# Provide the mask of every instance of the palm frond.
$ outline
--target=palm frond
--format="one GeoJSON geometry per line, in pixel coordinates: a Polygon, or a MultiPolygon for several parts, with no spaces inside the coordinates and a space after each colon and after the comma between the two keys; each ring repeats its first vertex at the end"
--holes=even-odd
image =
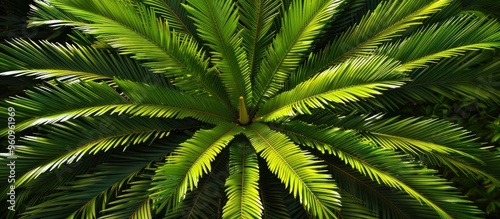
{"type": "Polygon", "coordinates": [[[364,143],[352,132],[335,129],[329,127],[323,128],[296,121],[289,124],[284,128],[279,131],[287,134],[291,139],[300,144],[315,148],[326,153],[336,156],[347,164],[372,180],[405,192],[413,198],[435,210],[438,215],[443,218],[472,218],[480,212],[476,207],[470,206],[470,202],[457,194],[458,192],[443,179],[435,176],[436,171],[430,169],[426,169],[421,166],[411,164],[404,160],[402,156],[390,150],[381,148],[375,148],[368,144],[364,143]]]}
{"type": "Polygon", "coordinates": [[[193,96],[165,87],[161,87],[129,81],[115,80],[118,86],[129,99],[133,103],[139,105],[133,110],[136,115],[148,116],[184,118],[187,117],[192,117],[199,120],[215,124],[234,120],[232,112],[221,107],[220,103],[211,98],[204,96],[193,96]],[[156,106],[164,106],[165,110],[163,110],[156,106]],[[155,106],[157,107],[149,108],[151,106],[155,106]]]}
{"type": "Polygon", "coordinates": [[[421,28],[420,30],[399,42],[387,44],[378,49],[380,53],[396,59],[401,60],[403,64],[397,69],[407,71],[417,68],[425,67],[427,63],[434,63],[444,58],[448,58],[460,55],[467,51],[491,49],[495,47],[500,47],[500,24],[495,20],[485,17],[480,18],[470,15],[464,15],[451,18],[445,21],[421,28]]]}
{"type": "Polygon", "coordinates": [[[311,114],[309,109],[314,108],[323,108],[333,102],[339,103],[354,102],[364,98],[368,98],[382,93],[379,91],[396,88],[403,84],[404,75],[393,70],[398,66],[398,62],[385,57],[375,56],[366,58],[354,58],[346,61],[341,64],[331,68],[300,84],[292,90],[280,94],[266,102],[257,113],[256,120],[270,121],[285,116],[293,116],[297,114],[311,114]]]}
{"type": "Polygon", "coordinates": [[[409,1],[399,0],[397,1],[385,1],[379,4],[375,10],[363,18],[358,25],[352,27],[348,30],[334,39],[333,41],[322,50],[309,56],[308,60],[293,73],[287,83],[287,88],[290,89],[307,79],[339,62],[343,61],[354,56],[359,56],[372,54],[372,51],[383,43],[398,37],[402,32],[413,26],[420,24],[422,20],[437,12],[446,5],[449,4],[450,0],[435,0],[409,1]]]}
{"type": "MultiPolygon", "coordinates": [[[[268,169],[266,163],[261,159],[259,159],[259,186],[260,196],[263,207],[262,218],[265,219],[287,219],[291,218],[287,208],[289,206],[285,204],[283,194],[288,193],[285,188],[280,182],[278,178],[268,169]]],[[[302,206],[297,207],[304,210],[302,206]]]]}
{"type": "Polygon", "coordinates": [[[223,218],[262,218],[262,203],[260,199],[258,187],[259,173],[259,168],[256,154],[253,148],[249,144],[241,143],[239,144],[233,144],[230,149],[231,153],[229,165],[230,170],[229,175],[226,181],[226,191],[228,199],[223,211],[223,218]]]}
{"type": "Polygon", "coordinates": [[[303,55],[310,50],[311,45],[328,21],[337,11],[337,8],[340,2],[336,0],[299,1],[297,0],[292,2],[289,8],[282,16],[282,26],[264,56],[260,71],[256,78],[254,86],[254,102],[257,107],[270,98],[277,94],[290,74],[299,64],[302,60],[303,55]]]}
{"type": "Polygon", "coordinates": [[[384,219],[400,219],[423,218],[436,219],[441,218],[433,212],[435,211],[429,211],[428,207],[410,196],[405,192],[397,190],[382,184],[372,181],[369,177],[362,174],[357,170],[353,169],[350,165],[339,159],[336,159],[330,156],[325,156],[324,160],[332,174],[342,191],[345,191],[357,198],[362,199],[368,209],[378,212],[379,218],[384,219]]]}
{"type": "Polygon", "coordinates": [[[274,19],[278,15],[281,4],[281,1],[250,0],[238,1],[238,9],[240,13],[240,21],[244,27],[241,31],[242,41],[242,45],[247,53],[247,57],[249,61],[249,71],[251,74],[252,81],[260,68],[260,65],[264,57],[267,48],[272,41],[273,34],[271,29],[274,19]]]}
{"type": "Polygon", "coordinates": [[[53,30],[66,36],[39,41],[12,39],[0,45],[0,76],[6,77],[7,98],[0,101],[0,119],[10,123],[0,130],[1,142],[9,144],[8,153],[0,153],[0,178],[16,179],[0,185],[0,199],[9,198],[11,189],[15,185],[16,211],[0,211],[0,218],[165,218],[263,218],[274,219],[373,218],[477,219],[492,211],[495,201],[484,207],[479,199],[455,184],[454,175],[487,184],[487,193],[500,187],[500,156],[496,148],[482,143],[471,132],[443,120],[418,117],[449,103],[471,103],[489,112],[478,112],[481,122],[500,101],[499,76],[500,23],[491,0],[418,0],[50,0],[33,0],[28,26],[53,30]],[[36,79],[26,90],[9,82],[36,79]],[[16,158],[15,177],[9,163],[16,158]],[[18,97],[8,94],[23,91],[18,97]],[[477,9],[488,6],[483,13],[477,9]]]}
{"type": "MultiPolygon", "coordinates": [[[[195,97],[187,95],[183,95],[177,91],[159,87],[149,86],[140,87],[143,85],[125,81],[114,80],[120,85],[135,102],[133,103],[127,100],[112,88],[105,83],[86,82],[67,84],[60,83],[58,86],[45,86],[37,89],[37,92],[27,92],[28,97],[19,97],[8,100],[1,104],[16,107],[16,131],[23,130],[30,127],[42,124],[50,124],[89,115],[101,115],[107,113],[127,114],[152,117],[177,118],[194,117],[206,122],[216,124],[226,120],[232,120],[232,114],[224,110],[220,110],[220,105],[205,97],[195,97]],[[138,95],[142,95],[150,91],[156,91],[157,95],[144,98],[138,95]],[[168,92],[168,94],[177,97],[177,99],[169,99],[172,97],[159,92],[168,92]],[[194,106],[200,103],[205,104],[199,109],[194,106]],[[163,105],[166,103],[171,105],[163,105]]],[[[0,135],[4,135],[8,132],[7,128],[1,130],[0,135]]],[[[5,111],[0,117],[6,117],[5,111]]]]}
{"type": "Polygon", "coordinates": [[[36,27],[46,25],[53,27],[58,27],[67,25],[68,22],[77,23],[92,23],[92,22],[83,18],[79,18],[71,14],[66,13],[60,9],[55,7],[51,4],[46,1],[42,0],[34,0],[29,15],[28,27],[36,27]]]}
{"type": "Polygon", "coordinates": [[[188,129],[200,125],[187,121],[183,123],[175,121],[142,118],[126,119],[117,120],[109,117],[103,117],[107,119],[95,119],[87,118],[84,120],[68,122],[65,124],[54,125],[47,128],[49,134],[41,136],[25,136],[26,146],[19,151],[29,154],[37,153],[37,149],[44,149],[37,158],[29,162],[32,169],[22,175],[16,180],[16,184],[20,185],[36,178],[42,173],[53,170],[60,167],[65,163],[69,164],[77,161],[87,154],[95,154],[102,151],[106,151],[112,148],[121,147],[125,150],[128,146],[138,144],[151,142],[156,139],[160,139],[168,135],[170,131],[177,129],[188,129]],[[85,130],[95,130],[87,136],[81,134],[86,131],[85,130]],[[75,143],[74,139],[82,139],[75,143]]]}
{"type": "Polygon", "coordinates": [[[54,78],[62,81],[67,80],[71,81],[75,80],[94,81],[104,80],[111,84],[114,77],[120,79],[153,84],[160,86],[167,86],[168,83],[163,76],[153,74],[139,63],[125,56],[120,56],[112,52],[98,50],[90,47],[68,44],[64,45],[57,43],[51,43],[46,41],[36,42],[19,39],[17,39],[0,46],[5,53],[0,53],[0,75],[29,76],[45,80],[54,78]]]}
{"type": "Polygon", "coordinates": [[[272,130],[267,126],[261,123],[252,123],[245,133],[250,140],[257,153],[266,160],[268,166],[271,171],[280,178],[282,182],[294,197],[300,200],[306,210],[318,218],[324,218],[335,217],[333,212],[340,209],[339,194],[335,191],[336,187],[330,176],[323,171],[319,161],[314,159],[314,157],[301,150],[284,135],[272,130]]]}
{"type": "MultiPolygon", "coordinates": [[[[84,156],[85,162],[80,161],[69,164],[64,164],[59,168],[41,175],[35,179],[21,185],[16,185],[16,212],[25,212],[27,207],[36,205],[46,199],[47,196],[57,191],[58,188],[74,180],[76,176],[90,173],[98,165],[109,159],[110,155],[114,152],[114,148],[106,152],[97,154],[92,156],[84,156]]],[[[16,172],[19,177],[34,167],[32,160],[40,163],[40,160],[36,160],[38,155],[32,153],[30,154],[25,153],[26,150],[24,145],[17,146],[18,151],[17,156],[22,159],[27,159],[27,162],[17,163],[16,168],[16,172]]],[[[9,214],[10,211],[0,213],[0,217],[5,218],[18,218],[19,216],[15,214],[9,214]]],[[[9,184],[5,184],[0,187],[2,194],[6,194],[10,191],[9,184]]],[[[0,157],[0,163],[8,168],[5,164],[4,153],[0,157]]],[[[8,173],[8,169],[1,169],[0,172],[8,173]]],[[[2,195],[1,198],[6,199],[6,195],[2,195]]]]}
{"type": "MultiPolygon", "coordinates": [[[[26,97],[16,97],[5,100],[0,104],[7,106],[15,107],[16,111],[16,131],[24,130],[29,127],[41,124],[46,124],[65,121],[77,117],[91,115],[102,114],[115,108],[120,105],[127,104],[127,101],[122,97],[111,87],[103,83],[87,82],[69,84],[59,83],[58,86],[50,85],[35,88],[35,91],[26,91],[26,97]]],[[[0,136],[4,136],[8,130],[3,128],[0,132],[0,136]]],[[[6,117],[6,110],[2,113],[0,113],[0,117],[6,117]]]]}
{"type": "MultiPolygon", "coordinates": [[[[82,18],[77,17],[71,14],[65,12],[61,9],[54,6],[47,1],[41,0],[33,0],[33,4],[29,6],[32,8],[28,14],[28,28],[46,28],[45,25],[52,29],[64,33],[69,31],[68,26],[73,26],[77,24],[91,24],[95,22],[82,18]]],[[[69,38],[72,43],[78,44],[82,46],[91,46],[95,48],[111,48],[107,43],[101,40],[96,39],[95,37],[84,34],[82,31],[76,29],[72,29],[70,34],[67,34],[67,38],[69,38]]],[[[46,39],[51,39],[54,37],[51,36],[46,39]]]]}
{"type": "Polygon", "coordinates": [[[163,165],[159,166],[153,179],[153,185],[151,198],[153,199],[154,208],[159,211],[166,207],[167,211],[177,208],[185,197],[188,190],[192,190],[198,186],[198,182],[201,176],[211,171],[211,163],[227,144],[241,131],[238,125],[226,123],[217,126],[212,129],[203,129],[196,132],[192,138],[181,144],[179,146],[163,165]]]}
{"type": "Polygon", "coordinates": [[[345,218],[368,219],[380,219],[378,213],[379,212],[372,209],[367,208],[365,203],[360,199],[359,199],[352,195],[344,191],[341,191],[341,197],[342,207],[341,211],[338,212],[338,217],[341,218],[345,218]]]}
{"type": "Polygon", "coordinates": [[[471,177],[486,178],[499,187],[500,169],[494,164],[500,162],[493,153],[482,147],[480,143],[476,142],[471,133],[448,122],[434,119],[410,118],[403,119],[395,117],[383,119],[375,116],[371,117],[365,116],[361,117],[351,116],[346,120],[342,119],[328,119],[329,123],[343,128],[357,131],[365,138],[379,145],[379,146],[393,150],[401,150],[431,164],[450,168],[457,173],[461,173],[471,177]]]}
{"type": "MultiPolygon", "coordinates": [[[[472,98],[480,100],[490,104],[494,104],[500,102],[500,95],[494,77],[500,64],[500,60],[490,60],[491,53],[485,52],[471,52],[465,55],[446,59],[436,64],[423,69],[416,69],[409,74],[413,81],[402,87],[400,93],[401,99],[408,99],[417,102],[435,101],[439,96],[454,100],[466,98],[472,98]],[[431,72],[441,72],[437,74],[431,72]]],[[[396,100],[389,91],[386,99],[396,100]]]]}
{"type": "Polygon", "coordinates": [[[45,217],[46,218],[56,218],[60,215],[68,215],[67,218],[96,218],[98,213],[95,209],[104,203],[108,202],[111,195],[118,188],[126,181],[130,180],[136,174],[135,170],[131,175],[130,169],[120,167],[122,171],[117,171],[113,174],[99,172],[91,174],[80,176],[81,178],[60,187],[58,192],[49,195],[43,203],[28,207],[21,218],[25,219],[45,217]]]}
{"type": "Polygon", "coordinates": [[[145,65],[157,73],[164,73],[167,77],[174,78],[174,84],[184,91],[197,94],[201,92],[205,92],[219,99],[222,103],[229,104],[228,100],[224,93],[223,87],[218,77],[212,73],[208,73],[208,61],[204,52],[200,51],[198,43],[191,37],[170,31],[168,24],[157,18],[154,12],[146,9],[142,4],[137,5],[123,4],[120,0],[102,1],[97,0],[87,1],[58,0],[51,3],[69,13],[82,18],[91,20],[95,23],[80,23],[67,21],[67,25],[75,26],[86,33],[93,34],[113,47],[119,49],[122,54],[130,54],[133,58],[146,61],[145,65]]]}
{"type": "Polygon", "coordinates": [[[500,60],[491,60],[491,53],[485,52],[469,52],[467,54],[442,60],[425,68],[416,69],[408,73],[412,80],[406,84],[396,89],[386,91],[380,96],[376,98],[366,99],[346,105],[332,103],[335,112],[348,114],[354,111],[365,113],[390,112],[395,112],[400,108],[410,104],[433,103],[438,103],[442,102],[443,98],[451,100],[476,99],[487,104],[493,105],[500,101],[500,93],[497,92],[497,88],[494,77],[496,70],[500,64],[500,60]]]}
{"type": "Polygon", "coordinates": [[[186,3],[186,0],[144,0],[143,2],[150,7],[159,15],[166,19],[169,25],[169,27],[178,32],[180,32],[190,36],[196,37],[196,30],[193,21],[188,17],[188,13],[182,5],[186,3]]]}
{"type": "Polygon", "coordinates": [[[318,217],[313,216],[310,212],[305,209],[300,201],[296,199],[293,195],[289,193],[285,190],[282,194],[283,200],[284,198],[284,203],[289,213],[287,213],[291,216],[287,218],[294,219],[314,219],[318,217]]]}
{"type": "Polygon", "coordinates": [[[100,219],[125,218],[134,219],[152,219],[151,203],[151,199],[149,197],[149,190],[151,187],[151,181],[152,174],[146,174],[142,173],[134,178],[134,179],[127,182],[127,187],[121,190],[121,194],[117,196],[111,201],[107,205],[102,211],[103,216],[97,217],[100,219]]]}
{"type": "Polygon", "coordinates": [[[212,171],[202,178],[200,180],[197,188],[187,194],[186,197],[180,206],[176,209],[167,213],[164,219],[172,219],[185,218],[189,219],[196,218],[222,218],[222,210],[224,202],[226,199],[224,189],[224,185],[229,173],[228,168],[229,154],[227,148],[225,148],[212,164],[212,171]]]}
{"type": "MultiPolygon", "coordinates": [[[[187,139],[183,134],[177,134],[172,136],[168,136],[159,141],[157,140],[151,144],[145,143],[136,145],[130,145],[125,152],[120,148],[111,148],[105,152],[89,155],[85,155],[78,161],[72,162],[71,164],[63,163],[60,167],[42,174],[36,178],[22,184],[17,182],[16,186],[20,195],[29,197],[26,203],[16,199],[20,205],[19,211],[23,211],[22,206],[31,206],[31,203],[38,203],[41,199],[45,199],[46,195],[53,193],[57,188],[75,179],[77,175],[88,174],[94,172],[95,167],[111,159],[119,159],[134,162],[138,159],[154,159],[155,157],[159,158],[169,153],[176,146],[187,139]],[[147,154],[146,158],[142,156],[126,156],[143,153],[147,154]]],[[[27,138],[21,140],[16,149],[16,156],[26,161],[16,164],[16,173],[20,176],[40,165],[42,165],[57,154],[63,154],[74,149],[75,145],[81,144],[90,141],[90,138],[99,138],[115,129],[113,125],[124,125],[112,122],[112,117],[95,124],[101,129],[93,129],[85,132],[86,142],[82,142],[74,143],[77,136],[73,136],[73,141],[66,141],[67,145],[60,144],[55,146],[43,142],[51,142],[66,143],[54,140],[54,129],[41,127],[40,133],[36,136],[41,138],[27,138]],[[36,142],[36,140],[43,138],[48,140],[46,141],[36,142]]],[[[5,161],[5,154],[1,154],[0,161],[5,161]]],[[[2,185],[2,191],[9,192],[2,185]]],[[[1,171],[2,174],[9,171],[1,171]]],[[[190,123],[190,121],[183,121],[185,122],[190,123]]]]}
{"type": "Polygon", "coordinates": [[[469,12],[475,13],[484,16],[491,16],[496,18],[500,18],[500,5],[496,3],[498,2],[493,1],[483,0],[478,0],[474,1],[460,1],[462,4],[463,10],[469,12]]]}
{"type": "Polygon", "coordinates": [[[241,35],[238,31],[238,26],[239,18],[234,1],[230,0],[210,1],[212,0],[186,0],[189,4],[185,6],[186,10],[191,14],[197,28],[200,37],[205,41],[207,46],[211,48],[212,61],[216,67],[220,69],[220,76],[233,106],[237,108],[240,97],[244,97],[246,105],[250,105],[252,96],[248,60],[241,45],[242,41],[241,35]]]}
{"type": "Polygon", "coordinates": [[[330,37],[323,38],[320,45],[323,46],[327,44],[334,38],[339,35],[343,33],[353,26],[355,26],[361,21],[363,16],[372,11],[384,0],[350,0],[345,2],[342,6],[341,11],[338,15],[333,18],[331,24],[326,31],[326,35],[330,37]]]}
{"type": "MultiPolygon", "coordinates": [[[[41,217],[56,218],[62,215],[67,215],[71,218],[95,218],[102,214],[101,210],[106,209],[106,204],[113,200],[126,198],[122,196],[115,197],[117,192],[127,188],[125,185],[144,180],[150,181],[151,177],[148,180],[142,176],[155,160],[161,158],[173,150],[173,146],[168,144],[156,144],[150,147],[144,147],[134,151],[130,151],[119,153],[114,153],[111,159],[102,164],[97,166],[91,173],[81,175],[71,182],[58,188],[58,192],[53,193],[47,196],[43,202],[29,207],[22,218],[37,218],[41,217]],[[139,151],[142,156],[135,156],[139,151]]],[[[148,197],[134,196],[134,202],[138,204],[148,197]]],[[[131,212],[127,217],[133,216],[132,212],[133,208],[121,209],[122,213],[131,212]]],[[[115,212],[121,210],[114,208],[115,212]]],[[[126,189],[125,193],[131,191],[126,189]]]]}

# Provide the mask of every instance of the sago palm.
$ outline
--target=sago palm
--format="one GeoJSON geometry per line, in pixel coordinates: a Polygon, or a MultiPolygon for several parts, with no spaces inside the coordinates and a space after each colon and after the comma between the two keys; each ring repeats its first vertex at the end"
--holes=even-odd
{"type": "Polygon", "coordinates": [[[8,210],[9,202],[2,202],[2,218],[384,218],[476,218],[483,214],[442,176],[438,170],[453,170],[456,174],[488,179],[493,187],[500,186],[500,158],[469,132],[443,120],[403,115],[399,109],[414,104],[439,101],[444,97],[450,99],[475,98],[485,104],[498,104],[500,93],[491,81],[498,80],[499,61],[491,60],[489,51],[500,46],[500,22],[478,13],[461,12],[460,3],[449,0],[396,0],[390,1],[333,0],[38,0],[31,14],[30,25],[48,25],[58,28],[73,27],[72,43],[63,44],[19,39],[13,39],[1,45],[0,66],[3,76],[29,76],[45,82],[21,95],[3,100],[2,125],[13,117],[16,126],[2,127],[1,136],[16,136],[15,150],[2,156],[1,180],[9,178],[9,163],[15,158],[15,183],[2,183],[2,200],[15,185],[15,211],[8,210]]]}

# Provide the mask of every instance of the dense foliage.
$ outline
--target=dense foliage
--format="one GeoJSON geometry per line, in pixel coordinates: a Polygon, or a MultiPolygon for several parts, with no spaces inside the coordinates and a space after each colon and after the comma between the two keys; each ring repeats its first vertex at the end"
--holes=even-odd
{"type": "MultiPolygon", "coordinates": [[[[49,26],[59,29],[72,28],[71,43],[55,43],[43,40],[13,39],[0,46],[0,75],[30,77],[44,82],[19,96],[4,99],[0,120],[15,119],[15,128],[0,129],[1,136],[16,135],[15,160],[15,183],[2,185],[2,199],[15,187],[15,211],[2,211],[2,218],[316,218],[479,218],[485,214],[454,187],[466,188],[451,177],[481,182],[491,194],[500,184],[500,158],[496,149],[480,141],[496,142],[497,134],[479,139],[466,129],[441,118],[447,117],[436,110],[442,104],[473,99],[485,109],[496,108],[500,99],[498,61],[491,50],[500,47],[500,22],[494,19],[496,15],[472,10],[474,5],[448,0],[391,1],[335,0],[218,0],[49,0],[36,2],[30,18],[30,26],[49,26]]],[[[7,180],[12,156],[3,153],[0,177],[7,180]]],[[[472,130],[471,123],[458,123],[472,130]]],[[[2,202],[2,209],[8,209],[9,202],[2,202]]]]}

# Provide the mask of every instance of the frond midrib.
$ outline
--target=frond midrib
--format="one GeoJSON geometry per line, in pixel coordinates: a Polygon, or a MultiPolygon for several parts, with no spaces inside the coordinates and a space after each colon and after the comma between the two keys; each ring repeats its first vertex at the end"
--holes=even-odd
{"type": "MultiPolygon", "coordinates": [[[[324,145],[328,145],[332,146],[332,149],[340,151],[345,154],[349,155],[349,156],[358,158],[357,160],[361,161],[364,164],[374,169],[379,169],[368,163],[364,160],[353,155],[352,154],[338,148],[334,147],[328,143],[315,139],[305,135],[284,129],[272,126],[269,126],[277,130],[281,130],[282,132],[286,132],[291,133],[295,135],[299,136],[321,144],[324,145]]],[[[385,171],[379,171],[384,174],[392,176],[392,174],[390,174],[385,171]]]]}
{"type": "MultiPolygon", "coordinates": [[[[244,218],[243,209],[243,205],[245,198],[245,192],[243,184],[245,181],[245,174],[244,176],[245,170],[245,159],[241,159],[241,167],[242,165],[241,172],[241,180],[242,184],[241,189],[241,195],[242,199],[240,203],[240,210],[239,212],[240,218],[244,218]]],[[[242,157],[245,158],[246,152],[244,148],[242,151],[242,157]]],[[[246,145],[242,146],[245,147],[246,147],[246,145]]]]}

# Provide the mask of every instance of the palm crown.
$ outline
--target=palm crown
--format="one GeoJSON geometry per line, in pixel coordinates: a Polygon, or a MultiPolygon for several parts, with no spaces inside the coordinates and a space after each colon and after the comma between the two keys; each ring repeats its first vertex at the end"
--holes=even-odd
{"type": "MultiPolygon", "coordinates": [[[[483,82],[486,77],[497,77],[498,62],[486,62],[490,54],[484,50],[500,46],[500,23],[488,17],[460,12],[459,3],[448,0],[379,1],[374,6],[363,1],[321,0],[105,0],[38,0],[31,15],[31,25],[74,26],[73,45],[15,39],[4,44],[0,55],[2,75],[31,76],[46,82],[23,96],[6,99],[2,106],[15,108],[16,134],[23,136],[16,148],[16,212],[5,212],[5,217],[41,218],[278,218],[474,218],[482,213],[434,169],[448,168],[458,174],[487,179],[495,186],[499,186],[499,158],[480,143],[467,131],[443,120],[398,115],[399,109],[409,103],[438,102],[442,96],[449,99],[472,98],[494,104],[500,96],[497,89],[483,82]]],[[[2,129],[2,136],[12,134],[9,129],[2,129]]],[[[5,122],[8,114],[4,111],[2,117],[5,122]]]]}

